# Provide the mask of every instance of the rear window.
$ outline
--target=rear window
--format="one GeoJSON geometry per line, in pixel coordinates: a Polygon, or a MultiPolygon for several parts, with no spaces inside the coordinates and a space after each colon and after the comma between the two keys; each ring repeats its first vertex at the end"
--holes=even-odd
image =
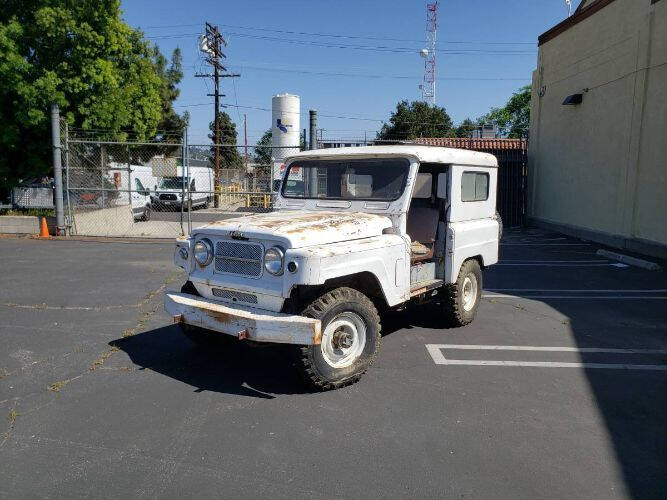
{"type": "Polygon", "coordinates": [[[484,201],[488,199],[489,191],[489,174],[477,172],[465,172],[462,174],[461,185],[461,198],[463,202],[484,201]]]}

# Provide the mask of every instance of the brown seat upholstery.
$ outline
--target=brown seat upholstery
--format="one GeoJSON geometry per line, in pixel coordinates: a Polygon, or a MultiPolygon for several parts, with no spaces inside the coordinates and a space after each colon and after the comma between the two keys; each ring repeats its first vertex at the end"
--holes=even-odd
{"type": "Polygon", "coordinates": [[[434,245],[436,238],[439,214],[437,209],[428,207],[411,207],[407,216],[407,232],[413,242],[418,242],[420,245],[415,244],[411,257],[411,261],[419,261],[432,259],[434,252],[434,245]],[[423,253],[423,247],[429,249],[428,253],[423,253]]]}

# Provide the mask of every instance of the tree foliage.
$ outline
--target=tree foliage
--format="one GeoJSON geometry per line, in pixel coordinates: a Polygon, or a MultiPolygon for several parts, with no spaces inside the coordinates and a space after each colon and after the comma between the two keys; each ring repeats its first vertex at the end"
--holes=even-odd
{"type": "Polygon", "coordinates": [[[409,103],[406,99],[397,104],[396,110],[392,113],[388,123],[384,123],[378,135],[378,139],[387,140],[407,140],[419,137],[448,137],[452,131],[452,120],[444,108],[437,106],[432,106],[422,101],[416,101],[409,103]]]}
{"type": "Polygon", "coordinates": [[[0,12],[0,149],[0,184],[11,185],[20,179],[47,174],[51,168],[50,127],[49,107],[53,101],[59,104],[62,117],[75,129],[93,132],[104,130],[106,139],[123,140],[127,139],[146,140],[155,138],[160,127],[182,127],[170,105],[178,94],[176,87],[182,75],[179,53],[173,55],[171,67],[161,66],[163,57],[145,41],[141,32],[133,29],[121,20],[120,0],[3,0],[0,12]]]}
{"type": "MultiPolygon", "coordinates": [[[[229,145],[219,147],[220,155],[220,168],[242,168],[243,164],[241,156],[236,146],[237,142],[237,135],[236,126],[227,113],[223,112],[218,112],[218,118],[220,129],[220,144],[229,145]]],[[[210,122],[209,127],[210,133],[208,137],[215,143],[215,122],[210,122]]],[[[214,145],[211,149],[211,165],[214,166],[214,157],[216,148],[214,145]]]]}
{"type": "Polygon", "coordinates": [[[477,128],[477,124],[470,118],[467,118],[457,126],[454,130],[453,137],[464,138],[469,138],[473,130],[477,128]]]}
{"type": "Polygon", "coordinates": [[[492,108],[489,113],[481,117],[478,121],[480,123],[491,123],[496,125],[500,135],[512,138],[526,137],[529,127],[530,117],[531,85],[526,85],[512,95],[504,107],[498,108],[492,108]]]}
{"type": "Polygon", "coordinates": [[[262,166],[271,165],[272,163],[272,150],[270,147],[272,143],[272,133],[271,129],[267,129],[264,133],[260,139],[256,144],[254,158],[254,162],[262,166]]]}

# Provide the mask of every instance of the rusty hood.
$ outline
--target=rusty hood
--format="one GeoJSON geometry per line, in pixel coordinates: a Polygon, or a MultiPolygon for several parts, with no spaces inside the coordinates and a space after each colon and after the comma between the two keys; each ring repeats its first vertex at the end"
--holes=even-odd
{"type": "Polygon", "coordinates": [[[384,229],[392,226],[391,220],[385,216],[360,212],[308,211],[278,211],[265,214],[259,214],[213,222],[192,232],[227,236],[246,239],[275,240],[282,241],[287,247],[294,248],[353,240],[381,235],[384,229]]]}

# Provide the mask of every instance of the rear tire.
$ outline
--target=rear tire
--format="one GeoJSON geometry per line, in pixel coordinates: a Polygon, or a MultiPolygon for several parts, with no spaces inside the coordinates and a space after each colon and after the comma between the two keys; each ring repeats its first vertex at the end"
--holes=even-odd
{"type": "Polygon", "coordinates": [[[448,285],[444,287],[444,297],[442,301],[442,305],[445,316],[449,325],[456,327],[464,326],[472,322],[476,314],[481,299],[482,283],[482,275],[479,263],[476,259],[469,259],[462,264],[456,283],[448,285]]]}
{"type": "Polygon", "coordinates": [[[356,290],[344,286],[327,292],[306,306],[300,315],[322,320],[322,339],[321,344],[300,347],[296,349],[296,365],[301,376],[309,386],[322,391],[336,389],[357,382],[375,359],[380,343],[380,319],[376,308],[370,299],[356,290]]]}

